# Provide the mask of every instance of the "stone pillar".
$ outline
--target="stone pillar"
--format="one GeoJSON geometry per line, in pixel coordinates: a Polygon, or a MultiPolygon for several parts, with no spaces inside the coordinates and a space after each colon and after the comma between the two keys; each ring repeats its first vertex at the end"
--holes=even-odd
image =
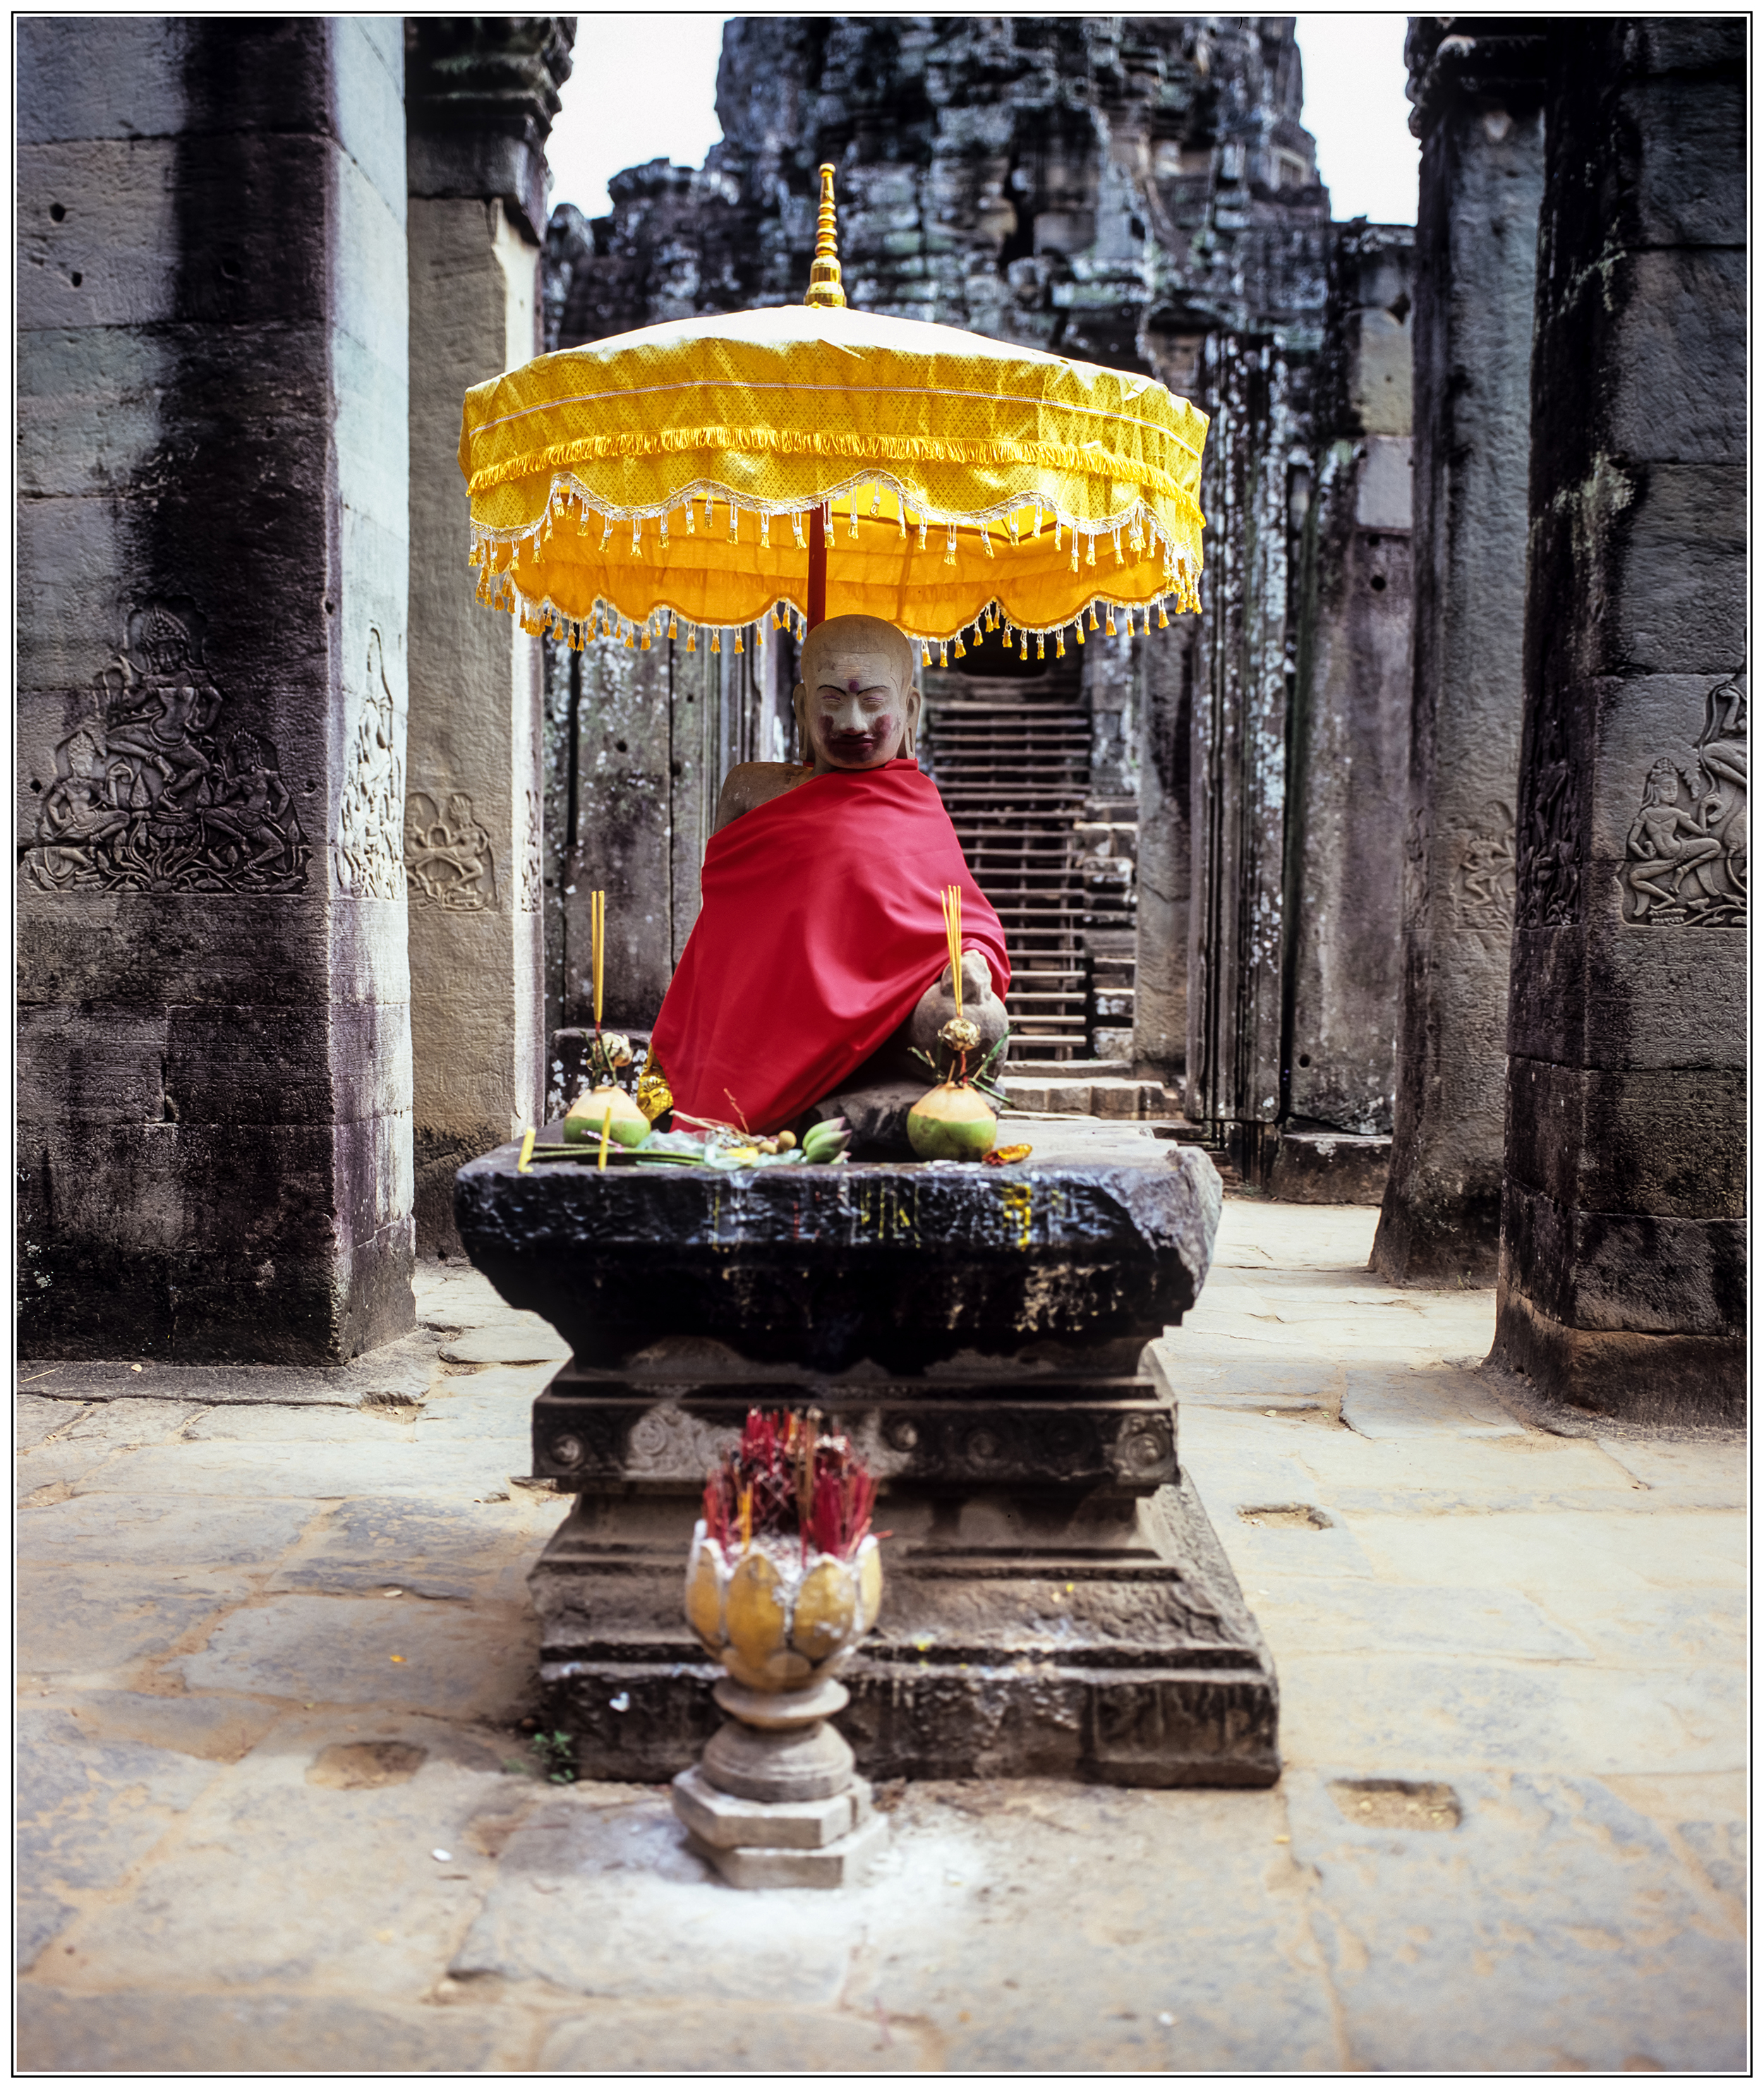
{"type": "Polygon", "coordinates": [[[1192,872],[1190,791],[1195,676],[1199,649],[1194,621],[1184,617],[1137,650],[1140,793],[1137,864],[1136,958],[1133,1010],[1133,1057],[1170,1076],[1179,1075],[1186,1065],[1188,986],[1188,912],[1192,872]]]}
{"type": "Polygon", "coordinates": [[[1273,1153],[1281,1107],[1284,869],[1288,718],[1294,630],[1288,459],[1307,444],[1307,362],[1268,341],[1224,335],[1208,341],[1206,400],[1212,417],[1204,464],[1208,563],[1198,646],[1204,666],[1204,688],[1196,689],[1191,775],[1193,869],[1189,926],[1187,1114],[1223,1141],[1247,1179],[1262,1185],[1273,1153]]]}
{"type": "Polygon", "coordinates": [[[1543,177],[1540,22],[1485,18],[1415,18],[1409,37],[1412,127],[1423,140],[1415,260],[1413,680],[1397,1087],[1390,1171],[1371,1264],[1400,1283],[1492,1282],[1497,1253],[1525,572],[1526,453],[1536,221],[1543,177]]]}
{"type": "Polygon", "coordinates": [[[19,1159],[24,1347],[32,1354],[294,1363],[342,1360],[410,1326],[410,1027],[401,833],[406,700],[407,392],[402,72],[396,19],[37,16],[19,29],[19,1159]]]}
{"type": "Polygon", "coordinates": [[[545,141],[569,66],[570,32],[559,18],[423,18],[405,19],[410,323],[411,718],[405,854],[409,880],[414,1113],[415,1212],[418,1252],[459,1253],[451,1198],[456,1169],[540,1115],[544,1087],[539,641],[478,604],[468,577],[469,513],[457,460],[462,400],[468,388],[540,352],[539,262],[546,220],[545,141]]]}
{"type": "Polygon", "coordinates": [[[1639,1418],[1740,1419],[1745,1401],[1745,1115],[1747,710],[1745,674],[1746,26],[1739,18],[1661,17],[1559,22],[1550,32],[1547,167],[1539,247],[1518,864],[1496,1357],[1577,1405],[1639,1418]]]}

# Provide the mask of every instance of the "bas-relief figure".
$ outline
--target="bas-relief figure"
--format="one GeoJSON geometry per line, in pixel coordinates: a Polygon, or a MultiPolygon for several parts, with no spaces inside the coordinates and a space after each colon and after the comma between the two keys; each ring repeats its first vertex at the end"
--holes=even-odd
{"type": "Polygon", "coordinates": [[[454,912],[478,912],[494,908],[497,902],[492,849],[488,833],[477,821],[470,795],[456,791],[448,796],[444,815],[430,794],[413,789],[407,797],[405,817],[405,862],[412,904],[432,904],[454,912]]]}
{"type": "Polygon", "coordinates": [[[1665,756],[1654,761],[1643,784],[1639,809],[1626,837],[1626,863],[1621,873],[1624,920],[1631,925],[1742,927],[1746,917],[1748,703],[1742,674],[1716,685],[1707,695],[1704,726],[1688,766],[1665,756]]]}
{"type": "Polygon", "coordinates": [[[376,628],[370,631],[367,680],[368,693],[358,715],[339,811],[337,835],[333,851],[338,890],[350,897],[396,899],[406,897],[406,886],[403,846],[404,792],[396,707],[385,673],[382,640],[376,628]]]}
{"type": "Polygon", "coordinates": [[[27,864],[37,888],[202,892],[292,892],[306,887],[310,851],[270,740],[254,731],[238,730],[222,743],[215,734],[224,698],[202,663],[205,618],[187,598],[148,603],[129,614],[125,649],[98,676],[96,712],[56,744],[54,778],[45,791],[27,864]]]}
{"type": "Polygon", "coordinates": [[[1459,842],[1454,897],[1457,925],[1502,939],[1502,954],[1512,928],[1517,873],[1514,817],[1510,805],[1491,799],[1484,807],[1475,826],[1463,831],[1459,842]]]}

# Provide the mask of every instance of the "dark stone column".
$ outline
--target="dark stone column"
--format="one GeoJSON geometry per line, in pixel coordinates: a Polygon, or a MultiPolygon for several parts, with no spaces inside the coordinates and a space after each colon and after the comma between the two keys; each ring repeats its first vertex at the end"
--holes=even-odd
{"type": "Polygon", "coordinates": [[[1513,892],[1513,810],[1519,741],[1526,443],[1536,217],[1543,175],[1540,23],[1500,18],[1414,19],[1409,40],[1412,127],[1423,139],[1413,322],[1414,406],[1413,680],[1397,1074],[1391,1168],[1372,1257],[1372,1266],[1401,1283],[1492,1282],[1498,1246],[1506,995],[1513,892]]]}
{"type": "Polygon", "coordinates": [[[406,852],[410,886],[416,1223],[418,1252],[461,1252],[451,1212],[457,1169],[540,1115],[543,1098],[540,643],[510,618],[486,611],[468,584],[469,508],[457,460],[462,398],[470,387],[539,353],[539,266],[547,182],[543,147],[570,65],[569,19],[410,17],[405,21],[410,325],[411,710],[406,852]]]}
{"type": "Polygon", "coordinates": [[[1547,168],[1539,248],[1518,865],[1496,1357],[1577,1405],[1637,1417],[1738,1418],[1745,1401],[1745,24],[1736,17],[1560,21],[1550,32],[1547,168]]]}
{"type": "Polygon", "coordinates": [[[397,19],[37,16],[19,32],[20,433],[19,687],[19,1201],[25,1348],[34,1354],[296,1363],[346,1358],[410,1326],[410,1041],[402,826],[407,587],[407,350],[402,67],[397,19]]]}
{"type": "MultiPolygon", "coordinates": [[[[1324,374],[1320,382],[1315,491],[1303,494],[1294,473],[1293,508],[1307,500],[1309,573],[1290,738],[1288,1027],[1284,1059],[1288,1088],[1282,1147],[1317,1131],[1381,1139],[1391,1131],[1401,935],[1400,903],[1409,713],[1411,486],[1410,340],[1412,251],[1408,229],[1355,222],[1334,234],[1324,374]]],[[[1376,1166],[1386,1152],[1336,1143],[1329,1147],[1376,1166]]],[[[1273,1188],[1282,1195],[1278,1160],[1273,1188]]]]}

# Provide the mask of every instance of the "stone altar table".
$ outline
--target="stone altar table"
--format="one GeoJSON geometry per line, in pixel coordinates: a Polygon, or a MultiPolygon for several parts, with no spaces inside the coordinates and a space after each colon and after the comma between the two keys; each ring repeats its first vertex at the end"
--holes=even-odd
{"type": "Polygon", "coordinates": [[[719,1724],[706,1662],[681,1614],[684,1568],[705,1475],[753,1405],[814,1405],[851,1438],[879,1480],[890,1580],[882,1620],[842,1675],[853,1701],[840,1723],[868,1777],[1067,1774],[1131,1785],[1265,1785],[1278,1778],[1277,1687],[1268,1654],[1178,1457],[1175,1408],[1138,1369],[1144,1345],[1182,1319],[1204,1280],[1221,1203],[1217,1174],[1200,1152],[1146,1143],[1146,1158],[1039,1160],[1004,1169],[908,1162],[723,1171],[550,1161],[521,1176],[510,1144],[459,1171],[455,1215],[467,1253],[509,1302],[551,1320],[575,1352],[534,1404],[534,1469],[576,1501],[533,1572],[548,1718],[575,1735],[579,1769],[590,1776],[657,1782],[686,1765],[719,1724]]]}

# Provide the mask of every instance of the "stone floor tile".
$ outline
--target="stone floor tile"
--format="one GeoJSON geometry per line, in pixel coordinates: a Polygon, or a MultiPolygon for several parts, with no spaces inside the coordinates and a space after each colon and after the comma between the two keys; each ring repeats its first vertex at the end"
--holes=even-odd
{"type": "Polygon", "coordinates": [[[474,1822],[517,1819],[539,1788],[503,1773],[491,1748],[438,1723],[380,1707],[355,1719],[323,1712],[284,1719],[243,1762],[221,1771],[187,1817],[176,1847],[144,1869],[127,1893],[87,1912],[69,1939],[77,1949],[55,1967],[59,1984],[100,1990],[188,1984],[209,1989],[344,1984],[377,2001],[417,2001],[427,1996],[490,1885],[496,1864],[474,1822]],[[377,1739],[425,1750],[427,1757],[405,1782],[349,1789],[308,1779],[325,1748],[377,1739]]]}
{"type": "Polygon", "coordinates": [[[205,1411],[200,1403],[144,1396],[110,1399],[86,1403],[66,1434],[69,1442],[94,1442],[122,1450],[174,1442],[205,1411]]]}
{"type": "Polygon", "coordinates": [[[1375,1208],[1333,1206],[1285,1206],[1246,1198],[1225,1199],[1213,1252],[1214,1268],[1367,1269],[1379,1214],[1375,1208]]]}
{"type": "Polygon", "coordinates": [[[18,1556],[22,1564],[147,1565],[162,1569],[271,1566],[293,1546],[316,1512],[308,1504],[274,1501],[202,1503],[187,1496],[139,1497],[92,1492],[21,1512],[15,1528],[18,1556]]]}
{"type": "Polygon", "coordinates": [[[509,1471],[524,1471],[530,1462],[509,1464],[510,1439],[419,1446],[407,1427],[386,1424],[374,1438],[357,1442],[290,1443],[260,1454],[243,1452],[236,1439],[179,1443],[125,1454],[111,1453],[81,1478],[82,1487],[94,1492],[196,1495],[207,1501],[231,1499],[317,1500],[392,1494],[420,1494],[439,1502],[470,1502],[493,1488],[505,1488],[509,1471]]]}
{"type": "Polygon", "coordinates": [[[222,1443],[302,1446],[371,1446],[405,1442],[411,1407],[360,1407],[335,1404],[213,1405],[198,1413],[181,1433],[180,1442],[193,1444],[222,1443]]]}
{"type": "Polygon", "coordinates": [[[1586,1644],[1517,1592],[1491,1588],[1425,1587],[1353,1580],[1283,1578],[1268,1582],[1268,1600],[1257,1606],[1256,1615],[1279,1662],[1285,1654],[1436,1654],[1513,1661],[1590,1661],[1594,1656],[1586,1644]]]}
{"type": "Polygon", "coordinates": [[[1578,1585],[1539,1589],[1540,1607],[1574,1633],[1599,1658],[1632,1669],[1660,1667],[1678,1669],[1744,1663],[1748,1654],[1749,1591],[1740,1587],[1642,1591],[1578,1585]]]}
{"type": "Polygon", "coordinates": [[[504,1322],[475,1326],[445,1338],[440,1353],[445,1362],[516,1365],[549,1362],[554,1365],[568,1361],[572,1353],[569,1345],[549,1324],[534,1314],[521,1323],[504,1322]]]}
{"type": "Polygon", "coordinates": [[[523,1499],[496,1503],[434,1504],[410,1497],[367,1498],[349,1500],[320,1512],[309,1529],[308,1541],[296,1557],[285,1560],[268,1585],[270,1590],[380,1591],[397,1587],[412,1597],[461,1599],[492,1592],[511,1564],[530,1565],[560,1516],[557,1507],[535,1511],[523,1499]]]}
{"type": "Polygon", "coordinates": [[[710,2005],[688,2004],[645,2007],[608,2004],[559,2022],[545,2040],[534,2065],[539,2074],[586,2073],[659,2074],[870,2074],[935,2070],[937,2041],[916,2026],[864,2013],[727,2003],[710,2005]]]}
{"type": "Polygon", "coordinates": [[[1562,1516],[1514,1514],[1497,1517],[1360,1517],[1355,1525],[1361,1543],[1381,1570],[1400,1580],[1475,1585],[1502,1585],[1541,1592],[1554,1588],[1743,1587],[1748,1576],[1748,1536],[1745,1519],[1736,1516],[1679,1514],[1664,1511],[1562,1516]]]}
{"type": "Polygon", "coordinates": [[[170,1666],[189,1690],[229,1692],[324,1705],[377,1705],[457,1717],[512,1718],[528,1696],[537,1667],[538,1627],[530,1613],[484,1601],[470,1606],[408,1596],[400,1598],[288,1594],[232,1611],[197,1649],[170,1666]]]}
{"type": "Polygon", "coordinates": [[[1649,1491],[1663,1497],[1661,1506],[1745,1510],[1749,1506],[1748,1452],[1745,1441],[1715,1440],[1664,1441],[1639,1437],[1630,1439],[1600,1437],[1599,1448],[1649,1491]]]}
{"type": "Polygon", "coordinates": [[[52,1700],[78,1722],[80,1732],[97,1739],[136,1743],[214,1762],[234,1762],[263,1739],[279,1715],[277,1710],[241,1698],[152,1694],[142,1692],[94,1690],[75,1693],[52,1693],[52,1700]]]}
{"type": "Polygon", "coordinates": [[[835,1895],[807,1890],[754,1895],[730,1888],[688,1850],[666,1796],[649,1793],[609,1807],[585,1792],[555,1799],[511,1837],[503,1851],[495,1883],[449,1968],[457,1980],[493,1975],[507,1981],[542,1981],[560,1992],[643,2000],[689,1996],[698,2003],[723,2001],[831,2009],[843,1992],[853,1944],[875,1889],[835,1895]]]}
{"type": "Polygon", "coordinates": [[[1214,1491],[1204,1466],[1190,1469],[1212,1526],[1246,1593],[1253,1594],[1273,1577],[1295,1576],[1307,1580],[1371,1580],[1376,1570],[1352,1532],[1337,1516],[1316,1505],[1319,1489],[1302,1483],[1294,1488],[1243,1487],[1243,1499],[1236,1499],[1237,1487],[1221,1495],[1214,1491]],[[1324,1525],[1255,1523],[1245,1520],[1247,1513],[1287,1508],[1307,1508],[1325,1521],[1324,1525]]]}
{"type": "Polygon", "coordinates": [[[135,1743],[95,1738],[68,1709],[24,1706],[15,1718],[15,1863],[22,1893],[16,1945],[19,1971],[28,1970],[72,1915],[79,1890],[113,1887],[161,1840],[175,1816],[186,1811],[217,1773],[213,1765],[135,1743]]]}
{"type": "Polygon", "coordinates": [[[250,1583],[242,1575],[174,1574],[139,1569],[62,1566],[27,1568],[18,1574],[15,1596],[15,1658],[21,1684],[101,1688],[127,1684],[136,1666],[165,1654],[187,1635],[250,1594],[250,1583]]]}
{"type": "Polygon", "coordinates": [[[1340,2064],[1328,1990],[1307,1920],[1305,1880],[1277,1837],[1286,1825],[1279,1793],[1148,1792],[1002,1783],[911,1787],[895,1814],[894,1871],[876,1887],[845,2002],[929,2025],[942,2041],[942,2065],[950,2072],[1232,2071],[1332,2069],[1340,2064]]]}
{"type": "MultiPolygon", "coordinates": [[[[100,2003],[92,1995],[28,1983],[18,1991],[16,2049],[19,2064],[26,2073],[143,2075],[200,2074],[237,2076],[277,2072],[337,2075],[455,2074],[495,2069],[510,2027],[491,2013],[466,2008],[401,2007],[333,1995],[192,1993],[170,1987],[105,1993],[100,2003]]],[[[525,2056],[517,2049],[500,2065],[518,2067],[525,2056]]]]}
{"type": "Polygon", "coordinates": [[[1457,1438],[1523,1438],[1526,1432],[1471,1372],[1457,1370],[1372,1373],[1350,1368],[1341,1411],[1341,1420],[1358,1435],[1373,1440],[1426,1434],[1444,1434],[1457,1438]]]}
{"type": "MultiPolygon", "coordinates": [[[[77,1420],[80,1409],[79,1405],[20,1391],[14,1399],[14,1452],[27,1452],[42,1444],[44,1439],[58,1431],[65,1431],[77,1420]]],[[[21,1383],[34,1383],[28,1376],[21,1383]]]]}
{"type": "Polygon", "coordinates": [[[1710,2071],[1743,2068],[1745,1956],[1739,1926],[1698,1892],[1659,1829],[1595,1780],[1529,1774],[1453,1777],[1463,1824],[1440,1833],[1362,1827],[1343,1812],[1323,1773],[1290,1773],[1286,1780],[1294,1857],[1316,1874],[1315,1929],[1328,1958],[1355,2068],[1401,2072],[1710,2071]]]}
{"type": "Polygon", "coordinates": [[[1711,1668],[1669,1675],[1580,1663],[1507,1664],[1470,1659],[1388,1654],[1370,1670],[1365,1657],[1290,1652],[1280,1660],[1282,1754],[1290,1766],[1347,1761],[1382,1775],[1450,1774],[1459,1771],[1547,1765],[1566,1774],[1598,1776],[1722,1771],[1745,1761],[1746,1700],[1744,1675],[1732,1668],[1711,1668]]]}
{"type": "Polygon", "coordinates": [[[1303,1461],[1321,1482],[1408,1491],[1436,1488],[1470,1497],[1481,1489],[1504,1496],[1603,1490],[1611,1494],[1613,1508],[1627,1510],[1637,1491],[1633,1480],[1590,1442],[1527,1434],[1509,1437],[1486,1438],[1424,1431],[1369,1440],[1347,1429],[1313,1428],[1298,1434],[1293,1425],[1276,1423],[1267,1432],[1303,1461]]]}

